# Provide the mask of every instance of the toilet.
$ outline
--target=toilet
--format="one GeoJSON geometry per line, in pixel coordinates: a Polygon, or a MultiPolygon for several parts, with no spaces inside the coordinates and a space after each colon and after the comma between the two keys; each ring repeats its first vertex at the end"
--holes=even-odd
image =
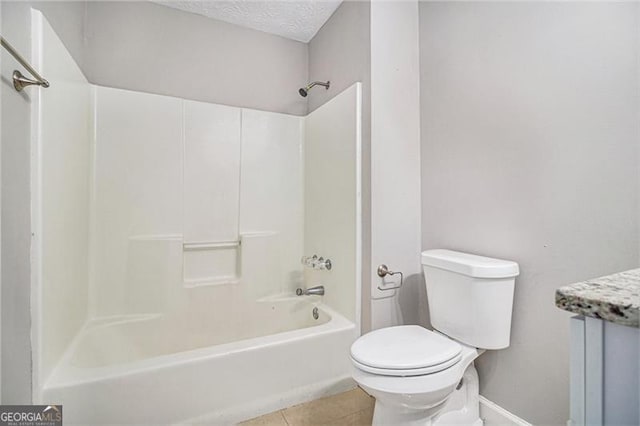
{"type": "Polygon", "coordinates": [[[479,384],[474,362],[485,350],[497,350],[509,347],[512,309],[515,278],[519,273],[518,263],[448,250],[439,249],[422,252],[422,260],[432,330],[413,325],[390,327],[376,330],[361,336],[351,346],[352,376],[359,386],[376,399],[373,420],[373,425],[483,425],[479,415],[479,384]]]}

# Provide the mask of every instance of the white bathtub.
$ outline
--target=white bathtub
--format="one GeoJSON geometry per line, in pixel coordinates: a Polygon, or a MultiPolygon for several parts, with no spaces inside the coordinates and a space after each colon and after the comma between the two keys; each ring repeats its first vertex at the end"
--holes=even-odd
{"type": "Polygon", "coordinates": [[[325,395],[342,391],[354,386],[350,378],[349,347],[357,335],[355,324],[323,305],[312,302],[313,298],[286,298],[258,302],[245,320],[231,324],[182,321],[158,315],[147,315],[109,318],[91,322],[80,332],[43,388],[42,403],[63,403],[65,424],[163,424],[188,423],[229,424],[325,395]],[[318,307],[319,319],[314,319],[312,313],[314,307],[318,307]]]}

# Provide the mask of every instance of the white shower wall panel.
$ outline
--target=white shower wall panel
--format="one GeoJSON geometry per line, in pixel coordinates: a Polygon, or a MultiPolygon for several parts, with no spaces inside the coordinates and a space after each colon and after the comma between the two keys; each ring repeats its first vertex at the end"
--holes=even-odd
{"type": "Polygon", "coordinates": [[[124,314],[130,296],[126,284],[128,257],[128,244],[131,237],[148,235],[153,236],[182,234],[183,194],[182,100],[175,98],[101,87],[95,87],[95,141],[92,257],[91,310],[94,316],[124,314]]]}
{"type": "Polygon", "coordinates": [[[242,235],[242,253],[243,261],[241,265],[241,275],[247,297],[251,300],[259,299],[281,292],[283,284],[282,279],[283,275],[279,249],[281,243],[279,233],[275,232],[261,232],[263,233],[245,234],[242,235]]]}
{"type": "Polygon", "coordinates": [[[240,123],[242,111],[238,108],[192,101],[184,101],[184,150],[185,154],[184,185],[184,242],[215,241],[234,241],[238,239],[240,168],[241,130],[240,123]]]}
{"type": "MultiPolygon", "coordinates": [[[[99,316],[175,311],[187,295],[181,289],[203,286],[225,286],[241,284],[249,297],[263,297],[291,290],[302,285],[301,260],[303,239],[303,168],[302,161],[304,118],[224,106],[109,88],[95,87],[95,138],[90,308],[92,316],[99,316]],[[185,243],[204,243],[198,250],[185,250],[178,260],[173,249],[178,238],[185,243]],[[213,247],[220,243],[232,243],[244,240],[246,246],[213,247]],[[144,278],[156,276],[154,270],[164,270],[163,279],[144,278]]],[[[217,293],[226,294],[222,287],[217,293]]]]}
{"type": "Polygon", "coordinates": [[[33,300],[34,371],[38,373],[34,380],[41,380],[47,377],[74,336],[86,320],[88,293],[87,287],[88,271],[90,143],[91,129],[91,87],[61,41],[39,11],[32,11],[34,66],[53,82],[47,90],[25,91],[32,99],[34,127],[32,151],[33,157],[32,205],[33,217],[33,289],[36,296],[33,300]]]}
{"type": "Polygon", "coordinates": [[[269,239],[277,243],[265,250],[279,253],[281,276],[277,278],[280,288],[273,291],[291,291],[302,283],[300,260],[303,242],[303,172],[302,159],[304,118],[282,114],[243,109],[242,114],[242,147],[240,201],[240,233],[252,233],[270,231],[277,233],[279,238],[269,239]]]}
{"type": "Polygon", "coordinates": [[[129,238],[127,248],[127,256],[126,273],[124,285],[125,291],[125,300],[124,311],[128,313],[149,313],[166,312],[179,306],[179,287],[175,285],[181,281],[180,261],[182,257],[182,237],[179,235],[157,237],[142,236],[129,238]]]}
{"type": "Polygon", "coordinates": [[[332,260],[331,271],[305,268],[305,281],[308,286],[324,285],[326,290],[324,298],[327,304],[352,321],[359,322],[359,298],[360,242],[360,170],[359,166],[361,146],[360,121],[361,106],[361,85],[356,83],[313,112],[306,118],[305,155],[305,181],[304,251],[309,255],[316,254],[332,260]]]}

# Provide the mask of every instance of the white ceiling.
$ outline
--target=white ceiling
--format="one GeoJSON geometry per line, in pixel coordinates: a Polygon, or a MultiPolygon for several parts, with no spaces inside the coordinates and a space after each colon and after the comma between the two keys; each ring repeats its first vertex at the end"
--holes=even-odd
{"type": "Polygon", "coordinates": [[[291,39],[304,42],[309,42],[342,2],[342,0],[198,0],[151,0],[152,1],[170,7],[224,21],[230,23],[282,36],[291,39]]]}

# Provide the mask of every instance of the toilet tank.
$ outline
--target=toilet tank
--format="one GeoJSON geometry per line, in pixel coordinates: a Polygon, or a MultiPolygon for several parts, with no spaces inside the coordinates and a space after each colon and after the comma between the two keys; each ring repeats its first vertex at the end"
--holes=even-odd
{"type": "Polygon", "coordinates": [[[439,249],[422,252],[422,264],[425,277],[430,319],[434,328],[450,337],[473,347],[484,349],[501,349],[509,346],[515,277],[519,274],[518,264],[512,261],[496,259],[448,250],[439,249]]]}

